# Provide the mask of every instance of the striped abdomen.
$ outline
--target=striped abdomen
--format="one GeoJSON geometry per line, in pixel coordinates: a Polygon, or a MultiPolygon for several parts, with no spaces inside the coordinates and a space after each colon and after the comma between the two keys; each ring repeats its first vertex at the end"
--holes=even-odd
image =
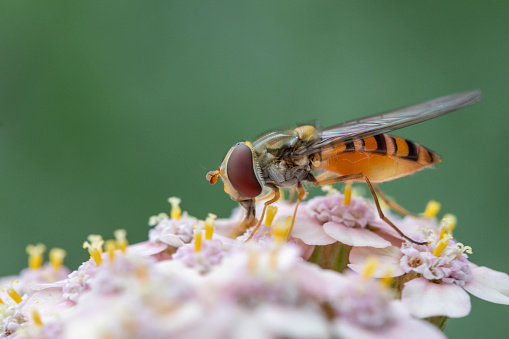
{"type": "Polygon", "coordinates": [[[432,151],[414,142],[401,138],[385,134],[381,134],[370,137],[354,139],[341,144],[335,147],[322,150],[322,162],[320,167],[325,170],[341,175],[364,173],[373,182],[380,182],[387,181],[411,174],[417,171],[431,166],[440,161],[439,155],[432,151]]]}

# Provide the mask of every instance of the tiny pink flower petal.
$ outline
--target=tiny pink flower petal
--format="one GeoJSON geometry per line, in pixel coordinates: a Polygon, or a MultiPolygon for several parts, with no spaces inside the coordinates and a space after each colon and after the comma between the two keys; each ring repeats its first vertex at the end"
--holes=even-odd
{"type": "Polygon", "coordinates": [[[75,305],[76,303],[63,297],[62,288],[60,287],[50,287],[36,292],[31,296],[29,298],[23,306],[21,310],[22,314],[29,319],[32,317],[32,310],[35,308],[40,313],[43,318],[48,315],[50,315],[75,305]]]}
{"type": "Polygon", "coordinates": [[[357,228],[345,226],[334,222],[328,222],[323,225],[324,231],[330,236],[335,239],[344,244],[351,246],[368,246],[378,248],[384,248],[392,245],[390,242],[384,239],[370,230],[365,228],[357,228]]]}
{"type": "Polygon", "coordinates": [[[151,241],[146,241],[144,242],[143,242],[131,245],[128,248],[129,252],[142,256],[152,256],[159,253],[164,251],[168,246],[167,244],[159,242],[151,241]]]}
{"type": "Polygon", "coordinates": [[[417,278],[405,283],[402,293],[402,301],[412,315],[421,318],[436,316],[446,316],[452,318],[464,317],[470,313],[471,305],[469,296],[461,287],[456,284],[446,284],[448,283],[436,284],[431,282],[424,278],[417,278]]]}
{"type": "Polygon", "coordinates": [[[505,273],[496,271],[486,267],[475,267],[471,264],[472,272],[472,279],[464,285],[464,289],[473,295],[481,299],[491,302],[500,304],[509,305],[509,275],[505,273]]]}
{"type": "Polygon", "coordinates": [[[337,241],[337,240],[328,235],[324,230],[322,224],[318,223],[312,219],[308,218],[305,216],[298,216],[295,221],[291,236],[298,239],[302,240],[305,244],[312,245],[326,245],[331,244],[337,241]]]}
{"type": "Polygon", "coordinates": [[[400,261],[402,254],[398,247],[390,246],[384,248],[362,247],[353,247],[350,253],[349,259],[350,263],[347,267],[358,273],[362,272],[365,266],[366,261],[371,257],[375,257],[378,261],[378,265],[373,273],[373,277],[378,278],[387,277],[385,276],[395,277],[403,275],[404,273],[400,266],[400,261]]]}

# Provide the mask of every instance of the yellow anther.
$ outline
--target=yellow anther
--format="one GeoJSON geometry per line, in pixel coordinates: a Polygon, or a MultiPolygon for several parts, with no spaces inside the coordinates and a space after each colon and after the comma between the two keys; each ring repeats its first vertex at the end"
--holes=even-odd
{"type": "Polygon", "coordinates": [[[456,226],[457,222],[457,218],[455,215],[451,214],[445,214],[442,220],[448,220],[449,222],[449,232],[452,234],[453,231],[456,226]]]}
{"type": "Polygon", "coordinates": [[[115,239],[116,247],[125,253],[126,250],[128,245],[128,241],[126,237],[126,231],[123,229],[119,229],[114,231],[114,235],[115,239]]]}
{"type": "Polygon", "coordinates": [[[284,224],[280,223],[280,222],[276,224],[273,228],[273,237],[274,237],[277,244],[280,245],[285,241],[286,241],[288,232],[292,223],[293,218],[289,215],[286,219],[284,224]]]}
{"type": "Polygon", "coordinates": [[[7,289],[7,293],[18,305],[22,300],[22,299],[19,295],[14,289],[15,288],[10,287],[7,289]]]}
{"type": "Polygon", "coordinates": [[[88,236],[89,241],[85,241],[82,247],[88,249],[89,255],[90,253],[91,258],[93,258],[97,266],[100,266],[102,263],[102,259],[101,254],[103,251],[102,247],[104,243],[104,241],[100,235],[93,235],[93,234],[88,236]]]}
{"type": "Polygon", "coordinates": [[[440,210],[441,209],[441,205],[439,202],[432,200],[430,200],[427,205],[425,209],[424,215],[425,217],[432,218],[436,216],[440,210]]]}
{"type": "Polygon", "coordinates": [[[383,275],[385,276],[380,279],[381,287],[384,288],[388,288],[391,284],[393,280],[392,273],[393,273],[391,269],[387,269],[385,274],[383,275]]]}
{"type": "Polygon", "coordinates": [[[278,209],[276,208],[278,207],[274,206],[271,205],[267,207],[267,213],[265,223],[268,227],[272,226],[273,221],[278,209]]]}
{"type": "Polygon", "coordinates": [[[448,219],[442,219],[440,223],[440,229],[439,240],[441,240],[445,237],[449,236],[450,238],[450,224],[448,219]]]}
{"type": "Polygon", "coordinates": [[[117,247],[116,241],[110,239],[105,242],[105,249],[108,254],[110,262],[113,262],[115,255],[115,251],[117,247]]]}
{"type": "Polygon", "coordinates": [[[5,304],[1,298],[0,299],[0,304],[5,304]]]}
{"type": "Polygon", "coordinates": [[[215,214],[209,213],[206,219],[205,224],[205,240],[212,240],[215,223],[215,219],[218,217],[215,214]]]}
{"type": "Polygon", "coordinates": [[[365,279],[367,279],[372,278],[375,270],[378,265],[378,259],[375,257],[369,257],[366,261],[364,265],[364,268],[362,273],[362,277],[365,279]]]}
{"type": "Polygon", "coordinates": [[[202,239],[202,230],[200,229],[195,229],[194,232],[194,238],[195,242],[194,251],[196,253],[201,251],[202,239]]]}
{"type": "Polygon", "coordinates": [[[170,197],[168,200],[169,202],[172,206],[171,212],[170,214],[172,219],[180,219],[182,213],[179,204],[180,206],[181,199],[177,197],[170,197]]]}
{"type": "Polygon", "coordinates": [[[46,249],[45,245],[44,245],[40,243],[36,245],[29,245],[26,247],[26,251],[29,255],[28,264],[30,269],[37,269],[42,266],[43,260],[43,253],[44,253],[46,249]]]}
{"type": "Polygon", "coordinates": [[[66,251],[60,248],[54,248],[50,250],[49,255],[50,262],[53,268],[56,270],[60,269],[66,256],[66,251]]]}
{"type": "Polygon", "coordinates": [[[44,325],[43,324],[39,314],[36,308],[33,308],[32,311],[32,317],[35,324],[35,325],[40,326],[44,325]]]}
{"type": "Polygon", "coordinates": [[[346,181],[346,183],[344,191],[344,205],[350,205],[351,201],[352,191],[352,181],[346,181]]]}
{"type": "Polygon", "coordinates": [[[440,241],[437,246],[433,252],[433,255],[438,257],[447,246],[449,242],[450,237],[447,236],[440,240],[440,241]]]}

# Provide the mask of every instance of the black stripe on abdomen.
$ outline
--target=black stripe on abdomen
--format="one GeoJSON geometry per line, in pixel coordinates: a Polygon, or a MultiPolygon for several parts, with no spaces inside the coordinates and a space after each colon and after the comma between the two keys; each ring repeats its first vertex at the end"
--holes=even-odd
{"type": "Polygon", "coordinates": [[[418,160],[418,154],[416,144],[413,142],[405,139],[403,140],[407,143],[408,149],[408,155],[404,157],[401,158],[414,161],[416,161],[418,160]]]}
{"type": "Polygon", "coordinates": [[[377,143],[377,149],[372,152],[385,155],[387,154],[387,147],[385,137],[383,134],[381,134],[373,136],[375,139],[377,143]]]}

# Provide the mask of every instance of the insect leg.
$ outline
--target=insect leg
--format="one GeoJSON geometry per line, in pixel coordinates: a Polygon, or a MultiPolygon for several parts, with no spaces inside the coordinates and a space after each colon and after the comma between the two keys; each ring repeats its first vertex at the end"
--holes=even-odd
{"type": "Polygon", "coordinates": [[[290,235],[291,233],[295,222],[296,214],[300,201],[305,197],[306,193],[306,192],[301,183],[299,181],[298,188],[299,194],[296,200],[296,204],[293,215],[292,222],[287,234],[287,238],[286,241],[288,242],[290,238],[290,235]]]}
{"type": "Polygon", "coordinates": [[[256,222],[255,211],[255,199],[250,199],[246,200],[239,201],[240,205],[245,209],[246,213],[244,219],[237,224],[233,231],[229,234],[229,238],[234,238],[242,234],[250,227],[256,222]]]}
{"type": "Polygon", "coordinates": [[[321,186],[335,183],[350,180],[356,180],[360,179],[364,180],[367,184],[370,190],[374,200],[379,216],[383,220],[397,232],[401,236],[405,239],[413,243],[420,245],[425,245],[429,243],[425,242],[419,242],[412,239],[407,236],[384,215],[380,207],[378,199],[374,189],[370,181],[367,176],[363,173],[358,173],[356,174],[347,175],[314,182],[314,186],[321,186]]]}
{"type": "Polygon", "coordinates": [[[417,215],[413,213],[408,211],[404,208],[392,200],[390,199],[383,193],[378,185],[374,183],[372,183],[373,188],[375,191],[378,197],[380,197],[390,208],[403,215],[417,216],[417,215]]]}
{"type": "Polygon", "coordinates": [[[270,200],[269,200],[264,203],[264,207],[260,218],[255,228],[251,233],[248,239],[246,240],[249,240],[254,236],[261,225],[262,222],[265,215],[266,209],[269,205],[279,200],[280,196],[280,193],[278,188],[274,185],[270,184],[266,184],[266,186],[270,187],[274,193],[274,197],[270,200]]]}

